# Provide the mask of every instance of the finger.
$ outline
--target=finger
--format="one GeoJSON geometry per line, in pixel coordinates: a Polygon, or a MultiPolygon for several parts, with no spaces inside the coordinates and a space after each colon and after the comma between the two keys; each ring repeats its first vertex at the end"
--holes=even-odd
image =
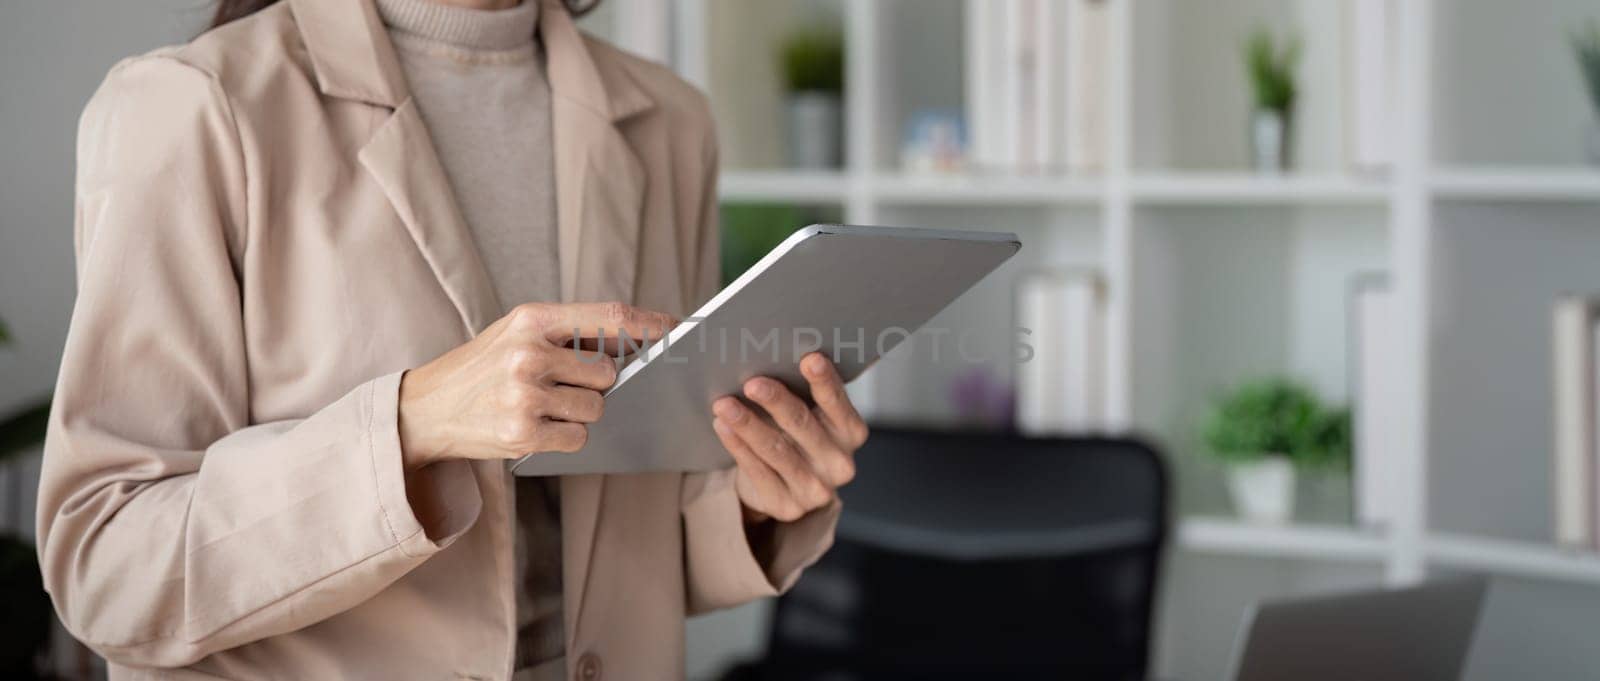
{"type": "Polygon", "coordinates": [[[847,483],[854,475],[853,461],[837,439],[820,421],[807,404],[780,382],[765,376],[746,381],[745,395],[765,410],[788,437],[798,444],[816,472],[833,488],[847,483]]]}
{"type": "Polygon", "coordinates": [[[723,397],[712,405],[716,416],[728,424],[759,458],[779,474],[793,498],[807,511],[826,505],[831,498],[832,492],[820,479],[793,441],[732,397],[723,397]]]}
{"type": "Polygon", "coordinates": [[[587,428],[584,424],[546,419],[540,422],[535,440],[535,452],[578,452],[587,442],[587,428]]]}
{"type": "Polygon", "coordinates": [[[542,415],[552,420],[580,423],[592,423],[600,420],[604,410],[604,402],[599,392],[590,389],[561,385],[549,389],[549,397],[547,405],[542,415]]]}
{"type": "Polygon", "coordinates": [[[777,472],[751,450],[748,444],[741,439],[729,424],[719,418],[713,418],[713,429],[724,447],[734,459],[740,472],[752,485],[755,499],[746,499],[746,502],[754,506],[761,512],[783,521],[791,521],[799,518],[804,513],[791,497],[786,485],[777,472]]]}
{"type": "Polygon", "coordinates": [[[606,338],[584,338],[567,342],[566,346],[579,348],[583,350],[597,352],[613,358],[626,358],[646,351],[655,343],[663,339],[666,333],[650,338],[638,338],[631,336],[625,338],[615,335],[608,334],[606,338]]]}
{"type": "Polygon", "coordinates": [[[618,372],[616,362],[606,354],[569,348],[558,348],[551,350],[553,355],[545,372],[545,377],[555,383],[602,391],[611,387],[615,382],[618,372]]]}
{"type": "Polygon", "coordinates": [[[813,352],[802,358],[801,369],[810,387],[812,398],[817,406],[824,424],[838,441],[851,451],[861,446],[867,438],[867,428],[850,399],[841,378],[832,362],[822,353],[813,352]]]}
{"type": "Polygon", "coordinates": [[[669,315],[616,302],[604,303],[578,303],[555,306],[552,316],[544,329],[545,338],[553,343],[564,344],[575,340],[608,338],[615,339],[625,336],[632,341],[651,341],[661,338],[676,324],[676,320],[669,315]]]}

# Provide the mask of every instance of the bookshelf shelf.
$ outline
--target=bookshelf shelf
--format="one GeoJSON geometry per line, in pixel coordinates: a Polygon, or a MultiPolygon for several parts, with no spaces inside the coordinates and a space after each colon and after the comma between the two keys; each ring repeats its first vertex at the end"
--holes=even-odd
{"type": "MultiPolygon", "coordinates": [[[[943,205],[1093,205],[1108,200],[1109,185],[1105,178],[1091,175],[1079,176],[955,174],[907,174],[892,172],[870,174],[858,179],[848,173],[839,171],[737,170],[722,174],[721,196],[730,201],[844,202],[853,194],[876,203],[943,205]]],[[[1388,180],[1332,174],[1294,174],[1277,176],[1238,172],[1151,172],[1131,175],[1129,182],[1133,202],[1143,205],[1381,205],[1387,202],[1392,188],[1388,180]]],[[[1586,184],[1587,175],[1574,173],[1561,184],[1544,192],[1600,192],[1600,178],[1593,189],[1586,184]]],[[[1538,191],[1536,184],[1524,181],[1524,191],[1538,191]]]]}
{"type": "Polygon", "coordinates": [[[1195,552],[1345,562],[1382,563],[1388,552],[1387,542],[1379,532],[1347,526],[1302,524],[1279,526],[1256,525],[1233,519],[1214,517],[1191,517],[1180,522],[1175,535],[1176,544],[1180,549],[1195,552]]]}
{"type": "Polygon", "coordinates": [[[893,203],[985,205],[1004,204],[1094,204],[1104,199],[1104,181],[1090,177],[1016,176],[969,174],[931,175],[914,175],[890,173],[872,177],[868,192],[882,202],[893,203]]]}
{"type": "Polygon", "coordinates": [[[1600,201],[1600,170],[1577,167],[1567,168],[1503,167],[1505,168],[1443,169],[1435,170],[1430,186],[1435,197],[1445,199],[1492,201],[1600,201]]]}
{"type": "Polygon", "coordinates": [[[1600,584],[1600,554],[1562,548],[1547,544],[1454,534],[1434,533],[1427,541],[1427,553],[1431,560],[1442,566],[1529,578],[1595,584],[1600,584]]]}
{"type": "Polygon", "coordinates": [[[758,202],[843,203],[847,198],[849,191],[848,177],[842,172],[815,171],[811,172],[779,170],[775,171],[725,171],[720,178],[719,194],[722,200],[734,202],[758,202]]]}
{"type": "Polygon", "coordinates": [[[1151,173],[1134,175],[1131,184],[1134,201],[1144,204],[1191,204],[1240,205],[1263,204],[1380,204],[1388,200],[1391,188],[1385,180],[1330,174],[1292,174],[1279,176],[1229,172],[1207,172],[1203,173],[1151,173]]]}

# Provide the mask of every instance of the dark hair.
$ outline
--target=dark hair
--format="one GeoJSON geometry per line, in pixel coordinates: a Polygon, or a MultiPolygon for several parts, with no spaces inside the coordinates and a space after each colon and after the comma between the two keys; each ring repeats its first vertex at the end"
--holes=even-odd
{"type": "MultiPolygon", "coordinates": [[[[214,28],[250,15],[276,3],[279,0],[218,0],[209,28],[214,28]]],[[[561,0],[575,18],[588,13],[600,4],[601,0],[561,0]]],[[[522,0],[526,2],[536,2],[540,0],[522,0]]]]}

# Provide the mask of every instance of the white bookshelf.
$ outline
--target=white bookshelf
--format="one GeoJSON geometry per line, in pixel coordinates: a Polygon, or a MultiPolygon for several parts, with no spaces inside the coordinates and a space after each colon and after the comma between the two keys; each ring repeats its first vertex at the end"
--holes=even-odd
{"type": "Polygon", "coordinates": [[[1555,580],[1600,586],[1600,557],[1589,551],[1572,550],[1540,543],[1511,541],[1484,537],[1435,532],[1427,538],[1426,553],[1430,560],[1442,566],[1468,570],[1495,573],[1531,579],[1555,580]]]}
{"type": "MultiPolygon", "coordinates": [[[[846,166],[833,173],[731,168],[724,175],[720,191],[726,201],[787,201],[840,206],[847,221],[906,224],[896,216],[920,217],[944,208],[1014,210],[1083,210],[1095,216],[1098,249],[1089,262],[1102,270],[1110,287],[1109,362],[1106,411],[1119,426],[1148,428],[1134,385],[1143,357],[1132,337],[1149,313],[1129,291],[1160,275],[1161,264],[1142,257],[1141,246],[1153,233],[1181,231],[1192,210],[1249,216],[1252,211],[1354,211],[1379,223],[1389,272],[1413,324],[1397,331],[1406,338],[1407,393],[1415,395],[1403,456],[1390,464],[1410,499],[1386,533],[1333,524],[1262,528],[1204,515],[1179,521],[1176,545],[1185,550],[1307,559],[1356,560],[1380,563],[1391,584],[1420,579],[1433,566],[1463,567],[1561,578],[1584,574],[1587,560],[1534,541],[1468,540],[1470,535],[1435,535],[1428,524],[1428,360],[1433,332],[1426,325],[1433,299],[1430,279],[1436,247],[1435,204],[1446,200],[1516,205],[1545,202],[1600,202],[1600,172],[1573,165],[1448,165],[1434,160],[1434,37],[1440,9],[1454,0],[1409,0],[1399,3],[1400,47],[1397,70],[1401,91],[1394,163],[1382,173],[1356,173],[1325,166],[1273,176],[1239,170],[1165,167],[1149,163],[1139,145],[1143,87],[1131,81],[1151,69],[1138,65],[1136,53],[1151,13],[1177,12],[1171,0],[1135,0],[1113,4],[1112,110],[1107,168],[1095,175],[902,174],[879,139],[894,133],[883,109],[897,90],[884,64],[899,44],[881,16],[896,5],[892,0],[844,0],[840,14],[849,52],[846,166]],[[1580,570],[1530,568],[1570,564],[1580,570]]],[[[689,2],[692,12],[715,11],[718,0],[689,2]]],[[[871,402],[888,397],[868,386],[857,395],[871,402]]],[[[1297,221],[1272,218],[1261,222],[1295,230],[1297,221]]],[[[703,64],[705,55],[690,55],[684,63],[703,64]]],[[[682,57],[692,34],[677,42],[682,57]]]]}
{"type": "Polygon", "coordinates": [[[1095,205],[1105,200],[1104,181],[1091,178],[987,175],[972,174],[944,175],[881,174],[870,179],[870,192],[875,200],[884,203],[928,205],[956,204],[961,205],[1095,205]]]}
{"type": "Polygon", "coordinates": [[[1357,529],[1348,526],[1303,524],[1283,526],[1249,524],[1232,518],[1191,517],[1183,520],[1176,526],[1175,543],[1180,549],[1200,553],[1365,563],[1382,565],[1389,551],[1386,537],[1378,531],[1357,529]]]}
{"type": "Polygon", "coordinates": [[[1600,201],[1600,171],[1580,168],[1485,167],[1481,168],[1440,168],[1430,175],[1431,189],[1436,197],[1443,199],[1482,201],[1562,201],[1591,202],[1600,201]]]}
{"type": "Polygon", "coordinates": [[[1131,178],[1133,199],[1138,204],[1289,205],[1294,206],[1352,204],[1380,205],[1388,200],[1392,187],[1387,181],[1330,173],[1314,174],[1298,173],[1275,176],[1241,172],[1192,172],[1188,173],[1140,173],[1131,178]]]}
{"type": "Polygon", "coordinates": [[[839,172],[741,171],[724,173],[719,182],[719,193],[723,201],[748,202],[845,203],[851,186],[848,177],[839,172]]]}
{"type": "MultiPolygon", "coordinates": [[[[1453,299],[1461,277],[1507,276],[1461,255],[1497,247],[1463,226],[1490,221],[1531,238],[1600,226],[1600,173],[1575,159],[1581,132],[1572,115],[1551,113],[1581,98],[1525,85],[1568,77],[1540,71],[1570,62],[1563,35],[1553,35],[1521,55],[1485,54],[1483,33],[1524,15],[1543,24],[1506,30],[1535,36],[1557,18],[1599,14],[1587,0],[1533,0],[1538,7],[1509,14],[1497,0],[1398,0],[1394,161],[1382,172],[1354,172],[1328,155],[1339,148],[1340,116],[1313,112],[1300,132],[1310,139],[1305,169],[1280,175],[1254,174],[1211,154],[1219,147],[1201,138],[1213,131],[1242,140],[1244,121],[1214,100],[1215,88],[1238,87],[1236,39],[1255,20],[1281,26],[1320,21],[1307,35],[1309,84],[1318,110],[1338,111],[1343,102],[1323,91],[1337,87],[1338,32],[1325,25],[1347,0],[1112,0],[1106,167],[1094,175],[905,174],[895,161],[905,98],[926,98],[925,83],[902,83],[907,61],[926,57],[929,44],[959,51],[962,31],[908,35],[906,11],[959,12],[964,0],[676,0],[670,16],[674,65],[728,111],[766,110],[726,105],[732,98],[770,96],[770,88],[718,81],[729,57],[712,47],[719,11],[794,16],[796,6],[820,7],[840,22],[847,48],[846,164],[836,172],[791,172],[770,163],[728,164],[719,187],[724,201],[824,205],[840,210],[846,222],[1015,229],[1024,239],[1023,266],[1095,267],[1108,286],[1105,410],[1110,428],[1154,434],[1171,456],[1179,497],[1212,497],[1210,505],[1183,507],[1173,526],[1176,551],[1308,564],[1357,565],[1391,586],[1412,583],[1435,571],[1468,570],[1579,585],[1600,584],[1600,556],[1566,551],[1543,540],[1536,518],[1549,507],[1536,482],[1548,457],[1540,443],[1516,461],[1482,450],[1460,422],[1493,421],[1455,381],[1459,361],[1441,371],[1442,344],[1455,341],[1451,317],[1479,302],[1453,299]],[[1383,531],[1335,523],[1261,527],[1228,519],[1215,500],[1221,487],[1214,471],[1182,463],[1195,453],[1181,430],[1207,388],[1267,371],[1308,372],[1314,385],[1341,393],[1343,340],[1320,344],[1305,337],[1343,337],[1342,320],[1325,329],[1306,317],[1341,319],[1343,300],[1334,298],[1329,284],[1373,268],[1387,271],[1407,323],[1398,328],[1402,430],[1383,474],[1395,482],[1403,502],[1383,531]],[[1245,285],[1206,274],[1210,260],[1239,246],[1257,249],[1218,266],[1236,268],[1245,285]],[[1480,517],[1513,508],[1521,523],[1461,521],[1455,509],[1482,506],[1480,517]],[[1195,305],[1223,320],[1196,329],[1195,305]],[[1506,476],[1521,484],[1508,499],[1495,486],[1506,476]],[[1514,96],[1485,93],[1491,87],[1518,88],[1514,96]],[[1457,487],[1470,478],[1488,490],[1457,487]],[[1249,307],[1268,311],[1251,321],[1249,307]],[[1478,79],[1491,66],[1496,80],[1478,79]]],[[[890,409],[911,383],[880,370],[854,390],[867,414],[890,409]]],[[[1536,355],[1466,357],[1470,362],[1515,365],[1542,381],[1547,369],[1536,355]]],[[[782,137],[778,120],[724,126],[736,144],[742,128],[782,137]]],[[[1539,432],[1548,419],[1532,405],[1516,418],[1525,432],[1539,432]]],[[[965,96],[958,69],[939,92],[965,96]]]]}

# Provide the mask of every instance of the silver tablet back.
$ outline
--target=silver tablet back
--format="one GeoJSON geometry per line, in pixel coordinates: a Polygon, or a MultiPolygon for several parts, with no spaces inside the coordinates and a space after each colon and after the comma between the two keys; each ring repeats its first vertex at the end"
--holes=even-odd
{"type": "Polygon", "coordinates": [[[512,471],[522,476],[712,470],[732,465],[711,427],[710,403],[720,396],[740,393],[743,381],[762,374],[781,380],[803,397],[809,395],[796,360],[814,350],[833,356],[845,381],[855,378],[1021,248],[1015,234],[892,227],[814,225],[796,232],[637,360],[625,368],[607,396],[604,418],[590,426],[588,444],[578,453],[533,453],[516,462],[512,471]]]}

